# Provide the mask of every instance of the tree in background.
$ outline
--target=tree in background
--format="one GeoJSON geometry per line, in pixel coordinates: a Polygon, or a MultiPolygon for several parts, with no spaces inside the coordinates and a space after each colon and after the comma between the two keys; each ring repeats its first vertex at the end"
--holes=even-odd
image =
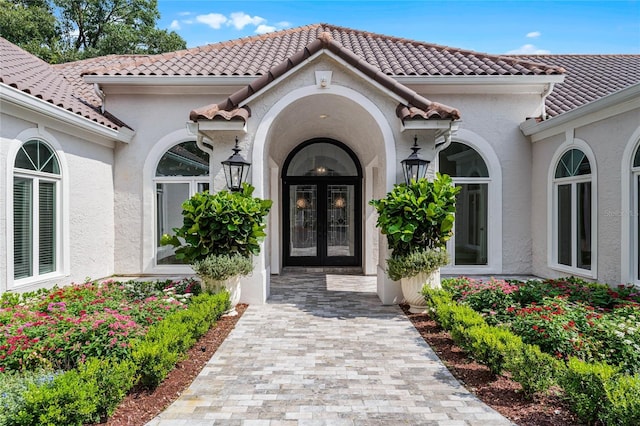
{"type": "Polygon", "coordinates": [[[157,28],[156,23],[160,16],[156,0],[0,0],[0,35],[49,62],[55,63],[88,58],[110,54],[154,54],[186,48],[186,42],[177,33],[157,28]]]}

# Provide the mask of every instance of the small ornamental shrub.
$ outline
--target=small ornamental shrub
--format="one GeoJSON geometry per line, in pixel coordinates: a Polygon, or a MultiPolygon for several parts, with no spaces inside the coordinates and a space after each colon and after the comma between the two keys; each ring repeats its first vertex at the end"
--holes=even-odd
{"type": "Polygon", "coordinates": [[[393,256],[387,260],[387,273],[390,278],[395,281],[399,280],[404,277],[406,278],[414,276],[420,273],[430,273],[449,263],[448,255],[445,249],[428,249],[424,250],[415,251],[405,256],[393,256]]]}
{"type": "Polygon", "coordinates": [[[482,316],[467,306],[452,302],[449,331],[454,342],[463,348],[468,349],[470,344],[469,335],[466,333],[472,328],[482,326],[486,326],[486,322],[482,316]]]}
{"type": "Polygon", "coordinates": [[[488,367],[493,375],[497,375],[502,373],[506,361],[512,357],[523,345],[522,340],[517,336],[505,329],[497,327],[484,325],[485,326],[474,326],[465,331],[466,343],[473,358],[479,361],[488,367]]]}
{"type": "Polygon", "coordinates": [[[608,402],[599,419],[606,425],[629,426],[637,426],[640,418],[640,375],[628,376],[623,375],[612,381],[605,384],[605,390],[608,402]]]}
{"type": "Polygon", "coordinates": [[[547,390],[556,383],[556,377],[562,374],[564,366],[563,362],[546,353],[542,352],[537,345],[522,344],[519,349],[513,352],[505,359],[504,368],[511,373],[511,378],[522,386],[523,392],[527,398],[531,398],[535,393],[542,392],[547,390]]]}
{"type": "MultiPolygon", "coordinates": [[[[224,255],[211,255],[202,260],[195,261],[192,266],[194,270],[199,276],[218,281],[222,281],[234,276],[241,275],[241,276],[248,275],[253,269],[253,262],[251,258],[238,254],[226,254],[224,255]]],[[[211,292],[209,287],[204,289],[211,292]]],[[[206,288],[206,281],[202,283],[206,288]]]]}
{"type": "Polygon", "coordinates": [[[10,419],[16,418],[17,414],[20,410],[24,410],[24,396],[28,391],[31,385],[40,386],[50,383],[54,380],[55,376],[61,374],[61,372],[42,370],[32,371],[16,372],[10,371],[0,374],[0,425],[8,425],[10,419]]]}
{"type": "Polygon", "coordinates": [[[449,303],[453,302],[451,294],[447,290],[443,289],[436,288],[432,288],[428,286],[424,286],[422,290],[422,294],[426,302],[428,307],[434,310],[441,304],[449,303]]]}
{"type": "Polygon", "coordinates": [[[607,403],[606,384],[614,379],[618,371],[615,367],[602,363],[588,363],[574,358],[570,358],[567,364],[567,368],[564,375],[560,379],[560,384],[563,388],[567,399],[573,410],[581,420],[589,424],[594,424],[600,417],[607,407],[607,403]]]}

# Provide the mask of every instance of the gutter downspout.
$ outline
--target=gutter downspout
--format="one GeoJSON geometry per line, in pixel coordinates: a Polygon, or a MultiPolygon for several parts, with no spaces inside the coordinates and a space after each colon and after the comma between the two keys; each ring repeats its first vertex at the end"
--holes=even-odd
{"type": "Polygon", "coordinates": [[[101,100],[101,111],[103,115],[105,112],[105,108],[106,96],[102,90],[101,89],[99,84],[98,83],[94,83],[93,87],[96,94],[101,100]]]}
{"type": "Polygon", "coordinates": [[[546,121],[546,99],[548,96],[553,90],[555,83],[551,82],[553,83],[550,83],[542,94],[541,105],[541,117],[542,121],[546,121]]]}

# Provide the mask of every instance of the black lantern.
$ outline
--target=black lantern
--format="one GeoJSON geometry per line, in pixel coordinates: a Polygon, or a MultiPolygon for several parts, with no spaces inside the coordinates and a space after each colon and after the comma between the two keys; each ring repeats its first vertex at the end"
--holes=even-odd
{"type": "Polygon", "coordinates": [[[240,191],[244,182],[246,181],[251,164],[251,163],[244,159],[239,153],[241,150],[238,145],[238,139],[236,136],[235,141],[235,147],[233,148],[234,154],[230,156],[227,160],[221,162],[223,166],[228,189],[231,191],[240,191]]]}
{"type": "Polygon", "coordinates": [[[429,161],[422,158],[418,153],[421,148],[417,144],[417,135],[414,138],[414,144],[411,148],[413,152],[405,159],[401,161],[402,165],[406,184],[409,185],[412,180],[417,180],[425,177],[429,162],[429,161]]]}

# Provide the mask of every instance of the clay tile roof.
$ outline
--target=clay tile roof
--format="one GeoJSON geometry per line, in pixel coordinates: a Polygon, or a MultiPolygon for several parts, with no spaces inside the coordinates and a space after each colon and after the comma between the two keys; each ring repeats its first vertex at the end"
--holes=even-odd
{"type": "Polygon", "coordinates": [[[90,98],[84,98],[59,70],[1,37],[0,38],[0,82],[90,120],[116,130],[127,125],[108,113],[101,113],[95,100],[90,98]]]}
{"type": "Polygon", "coordinates": [[[120,64],[106,64],[87,70],[86,74],[105,75],[138,75],[142,76],[159,75],[175,76],[181,75],[252,76],[266,75],[274,65],[281,63],[306,47],[325,32],[339,45],[384,74],[394,76],[429,75],[457,75],[462,76],[499,75],[534,75],[563,74],[563,68],[515,57],[492,55],[356,30],[327,24],[314,24],[275,32],[168,53],[146,57],[120,64]]]}
{"type": "Polygon", "coordinates": [[[566,69],[566,76],[564,82],[555,84],[554,89],[546,100],[547,113],[551,116],[559,115],[640,82],[640,55],[624,54],[620,55],[554,55],[514,56],[519,59],[541,62],[552,65],[561,66],[566,69]]]}
{"type": "Polygon", "coordinates": [[[303,63],[307,59],[323,49],[327,49],[375,81],[405,100],[406,105],[400,104],[397,110],[397,115],[401,120],[410,119],[450,119],[455,120],[460,118],[460,114],[457,109],[430,101],[407,87],[401,84],[334,40],[330,32],[323,32],[306,46],[270,69],[262,76],[247,86],[234,93],[221,103],[205,106],[191,111],[190,119],[194,121],[201,119],[223,119],[227,120],[238,119],[247,119],[250,115],[250,111],[247,106],[239,107],[241,103],[270,84],[288,71],[303,63]]]}

